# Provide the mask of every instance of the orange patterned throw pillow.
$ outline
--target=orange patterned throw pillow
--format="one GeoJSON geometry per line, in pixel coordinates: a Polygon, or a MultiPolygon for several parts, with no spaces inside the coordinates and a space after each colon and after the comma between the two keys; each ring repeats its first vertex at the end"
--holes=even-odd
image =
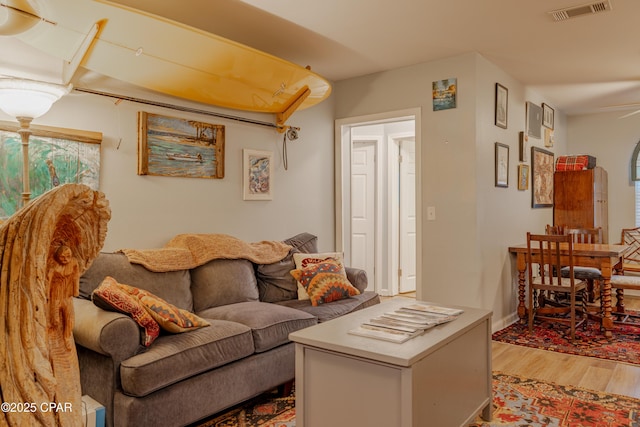
{"type": "Polygon", "coordinates": [[[173,333],[179,333],[211,325],[207,321],[188,311],[174,306],[163,299],[145,290],[123,284],[118,283],[118,287],[131,296],[137,299],[163,330],[173,333]]]}
{"type": "Polygon", "coordinates": [[[314,306],[350,297],[361,293],[348,281],[341,263],[331,260],[325,260],[327,261],[309,265],[305,268],[293,270],[289,273],[304,287],[308,294],[312,305],[314,306]]]}
{"type": "Polygon", "coordinates": [[[92,292],[92,300],[96,306],[109,311],[116,311],[130,316],[137,324],[143,328],[144,332],[142,339],[142,345],[148,346],[159,336],[160,328],[158,324],[137,299],[133,297],[119,287],[117,281],[111,277],[107,276],[99,286],[92,292]]]}

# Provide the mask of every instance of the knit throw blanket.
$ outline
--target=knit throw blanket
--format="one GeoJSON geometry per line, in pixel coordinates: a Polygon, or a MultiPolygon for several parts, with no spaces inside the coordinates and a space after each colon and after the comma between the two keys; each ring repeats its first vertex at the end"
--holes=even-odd
{"type": "Polygon", "coordinates": [[[286,257],[292,247],[284,242],[272,241],[264,241],[252,243],[248,243],[234,237],[222,234],[180,234],[171,239],[163,248],[146,250],[126,249],[119,250],[126,255],[131,263],[142,265],[149,270],[155,272],[165,272],[189,269],[197,267],[215,259],[245,259],[258,264],[269,264],[277,262],[286,257]]]}

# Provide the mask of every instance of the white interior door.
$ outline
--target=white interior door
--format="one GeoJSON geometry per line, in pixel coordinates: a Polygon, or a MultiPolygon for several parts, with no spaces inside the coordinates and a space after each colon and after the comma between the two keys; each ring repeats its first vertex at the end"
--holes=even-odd
{"type": "Polygon", "coordinates": [[[400,163],[399,168],[399,178],[400,182],[399,189],[400,196],[399,207],[399,254],[400,272],[399,289],[400,293],[412,292],[416,290],[416,254],[417,237],[416,230],[416,205],[415,201],[416,187],[415,137],[399,140],[400,163]]]}
{"type": "Polygon", "coordinates": [[[351,165],[351,266],[365,270],[368,278],[368,290],[374,290],[376,281],[375,272],[375,229],[376,225],[375,218],[376,170],[376,141],[357,141],[352,142],[351,165]]]}

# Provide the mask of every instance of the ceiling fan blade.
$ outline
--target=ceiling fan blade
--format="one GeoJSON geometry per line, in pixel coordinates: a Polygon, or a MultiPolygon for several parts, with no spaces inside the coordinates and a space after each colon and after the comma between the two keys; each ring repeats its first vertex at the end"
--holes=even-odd
{"type": "Polygon", "coordinates": [[[639,109],[632,112],[619,117],[619,119],[624,119],[640,113],[640,109],[639,109]]]}

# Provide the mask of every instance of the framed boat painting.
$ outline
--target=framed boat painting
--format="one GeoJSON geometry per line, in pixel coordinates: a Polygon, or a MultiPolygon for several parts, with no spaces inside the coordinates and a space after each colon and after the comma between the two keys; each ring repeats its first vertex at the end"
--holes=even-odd
{"type": "Polygon", "coordinates": [[[138,175],[148,175],[201,178],[219,179],[224,178],[225,126],[184,119],[170,117],[144,112],[138,112],[138,175]]]}

